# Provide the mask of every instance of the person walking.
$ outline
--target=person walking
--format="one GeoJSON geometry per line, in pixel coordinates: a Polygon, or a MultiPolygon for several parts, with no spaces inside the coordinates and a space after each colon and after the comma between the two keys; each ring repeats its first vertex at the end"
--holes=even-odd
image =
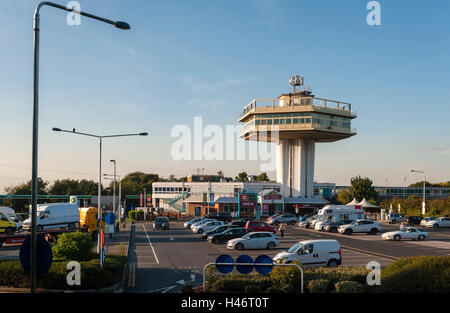
{"type": "Polygon", "coordinates": [[[286,224],[282,223],[279,225],[279,229],[281,236],[282,239],[284,237],[285,225],[286,224]]]}

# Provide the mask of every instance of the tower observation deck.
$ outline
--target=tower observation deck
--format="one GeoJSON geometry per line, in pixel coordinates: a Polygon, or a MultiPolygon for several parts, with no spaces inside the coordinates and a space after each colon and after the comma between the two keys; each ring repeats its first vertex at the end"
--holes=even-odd
{"type": "Polygon", "coordinates": [[[286,197],[314,197],[314,169],[315,147],[316,142],[334,142],[356,135],[356,130],[351,128],[351,120],[357,117],[352,111],[350,103],[314,97],[309,88],[303,88],[303,77],[299,80],[298,76],[294,76],[290,81],[294,88],[293,92],[281,95],[274,99],[256,99],[247,104],[237,121],[245,124],[239,137],[248,140],[274,142],[277,146],[277,165],[276,170],[277,180],[283,187],[282,193],[286,197]],[[301,91],[295,91],[296,86],[302,86],[301,91]]]}

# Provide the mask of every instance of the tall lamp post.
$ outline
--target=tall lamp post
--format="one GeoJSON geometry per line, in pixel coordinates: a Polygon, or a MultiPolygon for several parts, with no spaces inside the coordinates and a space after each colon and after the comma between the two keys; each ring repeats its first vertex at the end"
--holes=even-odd
{"type": "Polygon", "coordinates": [[[113,191],[113,211],[115,215],[116,213],[116,162],[115,160],[111,160],[109,161],[114,163],[114,171],[113,186],[114,190],[113,191]]]}
{"type": "Polygon", "coordinates": [[[121,210],[122,206],[121,201],[121,178],[119,175],[105,174],[104,173],[105,179],[109,179],[113,180],[113,178],[107,178],[109,177],[107,176],[112,177],[114,176],[114,180],[116,180],[116,176],[119,180],[119,204],[117,210],[118,208],[119,224],[119,229],[120,231],[121,223],[121,210]]]}
{"type": "Polygon", "coordinates": [[[422,215],[425,215],[426,204],[425,200],[426,190],[426,173],[423,171],[411,170],[411,172],[416,173],[422,173],[424,175],[423,188],[423,194],[422,211],[422,215]]]}
{"type": "Polygon", "coordinates": [[[102,158],[102,139],[105,138],[119,137],[136,136],[146,136],[149,134],[145,132],[133,134],[129,134],[109,135],[102,136],[91,134],[78,132],[74,129],[71,131],[58,128],[52,128],[53,131],[61,132],[65,132],[73,134],[82,135],[97,138],[99,139],[99,171],[98,194],[98,235],[97,252],[100,256],[100,265],[103,269],[102,261],[101,244],[101,222],[102,218],[101,197],[101,186],[102,176],[101,172],[102,158]]]}
{"type": "Polygon", "coordinates": [[[35,10],[34,17],[34,31],[33,38],[34,42],[33,47],[34,52],[33,91],[33,95],[32,100],[33,104],[32,109],[33,110],[32,117],[33,120],[32,125],[32,177],[31,182],[32,186],[31,203],[31,256],[30,289],[31,293],[36,292],[36,271],[37,249],[36,245],[37,239],[36,229],[37,221],[37,205],[38,177],[38,119],[39,97],[39,58],[40,24],[40,9],[44,6],[50,6],[59,9],[77,14],[106,23],[123,30],[130,30],[130,25],[124,22],[118,21],[114,21],[80,11],[68,8],[64,6],[47,1],[43,2],[39,3],[35,10]]]}

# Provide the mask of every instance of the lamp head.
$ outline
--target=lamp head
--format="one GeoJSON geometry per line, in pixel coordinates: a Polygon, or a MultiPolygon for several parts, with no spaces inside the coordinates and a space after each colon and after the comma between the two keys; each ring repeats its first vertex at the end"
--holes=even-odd
{"type": "Polygon", "coordinates": [[[148,133],[147,132],[143,132],[138,135],[140,136],[148,136],[148,133]]]}
{"type": "Polygon", "coordinates": [[[128,30],[130,29],[130,25],[128,23],[121,21],[116,21],[115,23],[114,21],[114,26],[122,30],[128,30]]]}
{"type": "Polygon", "coordinates": [[[54,128],[51,129],[54,131],[61,131],[61,129],[59,128],[54,127],[54,128]]]}

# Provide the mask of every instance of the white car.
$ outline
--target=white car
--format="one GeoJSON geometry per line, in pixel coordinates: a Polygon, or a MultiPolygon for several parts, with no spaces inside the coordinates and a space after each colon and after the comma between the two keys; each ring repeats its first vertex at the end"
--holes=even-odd
{"type": "Polygon", "coordinates": [[[223,223],[225,222],[213,220],[206,223],[198,226],[192,227],[192,231],[195,233],[202,234],[203,232],[207,232],[212,230],[220,226],[226,225],[223,223]]]}
{"type": "Polygon", "coordinates": [[[397,241],[402,239],[423,240],[429,237],[428,232],[422,230],[418,228],[412,227],[407,227],[397,231],[387,232],[381,235],[384,240],[395,240],[397,241]]]}
{"type": "Polygon", "coordinates": [[[427,222],[437,219],[437,217],[429,216],[431,217],[426,217],[421,220],[420,225],[421,226],[425,227],[427,222]]]}
{"type": "Polygon", "coordinates": [[[211,219],[202,219],[202,220],[191,225],[191,230],[194,231],[192,230],[196,227],[198,227],[208,222],[213,221],[215,220],[211,219]]]}
{"type": "Polygon", "coordinates": [[[342,262],[340,245],[337,240],[308,240],[306,241],[301,241],[292,246],[288,251],[278,253],[273,259],[274,262],[280,264],[285,264],[297,262],[305,266],[322,266],[335,267],[339,266],[342,262]]]}
{"type": "Polygon", "coordinates": [[[196,218],[184,223],[184,228],[188,228],[187,229],[191,228],[192,225],[202,220],[202,219],[203,218],[199,217],[197,218],[196,218]]]}
{"type": "Polygon", "coordinates": [[[338,227],[338,232],[344,234],[350,235],[353,233],[362,233],[375,234],[379,232],[381,232],[381,226],[376,222],[371,220],[367,220],[359,219],[361,220],[357,220],[353,221],[351,224],[342,225],[338,227]]]}
{"type": "Polygon", "coordinates": [[[243,237],[230,240],[227,243],[227,248],[230,249],[242,250],[245,249],[273,249],[278,246],[279,246],[279,242],[276,237],[272,232],[253,232],[243,236],[243,237]]]}
{"type": "Polygon", "coordinates": [[[450,227],[450,217],[440,217],[433,220],[431,220],[425,223],[425,227],[431,227],[435,228],[444,227],[450,227]]]}

